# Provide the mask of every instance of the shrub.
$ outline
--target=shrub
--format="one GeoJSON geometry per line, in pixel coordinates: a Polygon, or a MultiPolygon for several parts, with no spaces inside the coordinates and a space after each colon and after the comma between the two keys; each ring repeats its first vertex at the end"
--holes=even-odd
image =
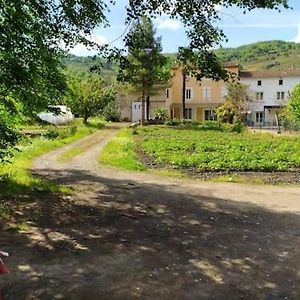
{"type": "Polygon", "coordinates": [[[120,121],[120,113],[118,109],[117,104],[115,101],[111,101],[103,110],[103,116],[105,120],[105,121],[118,122],[120,121]]]}
{"type": "Polygon", "coordinates": [[[156,109],[155,110],[155,118],[161,120],[166,120],[168,116],[168,113],[166,109],[164,108],[158,108],[156,109]]]}
{"type": "Polygon", "coordinates": [[[167,120],[164,124],[168,126],[179,126],[181,122],[180,121],[179,119],[171,119],[167,120]]]}
{"type": "Polygon", "coordinates": [[[222,127],[221,127],[219,122],[215,121],[204,121],[203,123],[199,124],[198,128],[196,129],[203,130],[207,130],[222,131],[222,127]]]}
{"type": "Polygon", "coordinates": [[[47,130],[44,134],[43,132],[42,137],[43,137],[47,139],[55,139],[59,137],[59,133],[58,130],[50,129],[51,130],[47,130]]]}

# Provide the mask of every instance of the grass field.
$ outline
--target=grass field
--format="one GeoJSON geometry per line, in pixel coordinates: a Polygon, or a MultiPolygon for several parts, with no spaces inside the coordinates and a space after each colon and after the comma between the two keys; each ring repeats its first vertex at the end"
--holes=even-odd
{"type": "Polygon", "coordinates": [[[246,132],[242,134],[225,132],[192,130],[182,130],[170,128],[150,128],[144,128],[139,130],[140,140],[139,144],[142,150],[158,163],[165,163],[174,167],[183,168],[194,167],[202,171],[285,171],[294,168],[300,167],[300,138],[296,137],[276,136],[268,134],[255,134],[246,132]]]}

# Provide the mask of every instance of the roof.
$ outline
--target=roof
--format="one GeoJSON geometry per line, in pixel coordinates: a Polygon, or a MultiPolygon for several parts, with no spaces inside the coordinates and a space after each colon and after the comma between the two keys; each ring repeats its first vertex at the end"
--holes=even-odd
{"type": "Polygon", "coordinates": [[[290,70],[282,71],[278,70],[262,71],[240,71],[239,76],[242,78],[256,78],[275,77],[292,77],[299,76],[300,78],[300,69],[288,69],[290,70]]]}

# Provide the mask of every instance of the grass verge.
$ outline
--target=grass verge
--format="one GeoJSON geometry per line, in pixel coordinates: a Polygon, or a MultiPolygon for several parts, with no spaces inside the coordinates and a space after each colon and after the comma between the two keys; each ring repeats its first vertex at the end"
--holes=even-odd
{"type": "Polygon", "coordinates": [[[135,151],[136,144],[133,137],[133,129],[127,128],[122,128],[114,138],[112,138],[104,148],[100,156],[100,163],[111,166],[120,168],[125,170],[140,171],[145,171],[146,167],[142,163],[138,161],[137,155],[135,151]]]}
{"type": "Polygon", "coordinates": [[[33,139],[26,138],[19,146],[20,151],[16,152],[14,157],[10,163],[0,164],[0,194],[4,197],[9,197],[18,194],[38,192],[43,191],[59,192],[66,193],[71,191],[68,188],[56,185],[48,181],[32,176],[29,170],[32,164],[33,159],[45,153],[58,148],[81,138],[96,131],[96,128],[88,127],[82,125],[77,127],[77,131],[68,136],[59,137],[55,139],[49,139],[41,136],[33,139]]]}

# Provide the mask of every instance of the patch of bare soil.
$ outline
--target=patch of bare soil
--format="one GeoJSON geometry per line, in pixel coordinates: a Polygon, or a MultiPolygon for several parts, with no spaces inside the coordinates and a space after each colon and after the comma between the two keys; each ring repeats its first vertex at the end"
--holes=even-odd
{"type": "MultiPolygon", "coordinates": [[[[3,287],[5,300],[50,299],[107,299],[111,300],[142,299],[171,299],[186,300],[213,299],[254,299],[295,300],[300,298],[300,276],[299,272],[300,250],[300,188],[258,187],[229,184],[201,183],[166,178],[143,173],[125,172],[101,168],[97,164],[97,157],[108,138],[103,139],[99,136],[93,136],[99,139],[99,143],[72,160],[68,165],[60,164],[55,160],[63,151],[49,153],[36,161],[33,171],[37,176],[49,178],[59,183],[72,186],[77,192],[69,196],[40,192],[26,205],[16,205],[22,199],[11,199],[16,221],[22,218],[28,226],[21,231],[10,231],[8,224],[3,224],[0,237],[0,246],[11,254],[8,261],[12,274],[2,277],[0,283],[3,287]]],[[[112,131],[110,137],[116,132],[112,131]]]]}

